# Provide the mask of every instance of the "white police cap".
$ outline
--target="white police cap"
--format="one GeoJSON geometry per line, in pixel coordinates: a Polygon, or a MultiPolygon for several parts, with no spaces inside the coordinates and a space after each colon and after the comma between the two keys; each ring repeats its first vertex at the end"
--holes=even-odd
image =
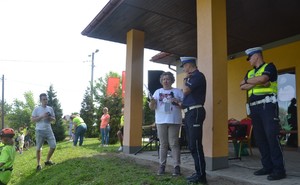
{"type": "Polygon", "coordinates": [[[250,56],[256,53],[262,53],[263,48],[261,47],[253,47],[255,48],[250,48],[246,50],[245,51],[246,55],[250,56]]]}
{"type": "Polygon", "coordinates": [[[183,67],[184,64],[188,63],[192,63],[196,64],[196,60],[198,60],[194,57],[180,57],[181,62],[181,66],[179,67],[183,67]]]}

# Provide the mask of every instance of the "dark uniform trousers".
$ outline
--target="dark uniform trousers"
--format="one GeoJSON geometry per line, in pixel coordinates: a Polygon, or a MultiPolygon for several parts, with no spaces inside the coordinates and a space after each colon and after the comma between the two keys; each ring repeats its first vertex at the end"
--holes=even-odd
{"type": "Polygon", "coordinates": [[[279,134],[280,128],[278,114],[278,103],[262,103],[264,104],[255,105],[250,107],[254,135],[256,144],[258,147],[261,154],[261,161],[264,169],[272,171],[274,173],[285,173],[284,162],[282,151],[279,139],[279,134]]]}
{"type": "Polygon", "coordinates": [[[201,177],[201,176],[205,176],[206,174],[205,170],[206,166],[204,155],[202,142],[203,128],[203,122],[205,118],[206,113],[204,108],[202,107],[200,108],[192,109],[185,113],[185,120],[184,118],[185,123],[187,140],[188,140],[188,144],[189,150],[190,150],[194,160],[196,173],[201,177]]]}

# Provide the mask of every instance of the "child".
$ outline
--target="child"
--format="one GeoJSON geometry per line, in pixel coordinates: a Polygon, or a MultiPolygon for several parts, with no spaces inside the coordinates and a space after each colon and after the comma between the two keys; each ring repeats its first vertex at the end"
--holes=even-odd
{"type": "Polygon", "coordinates": [[[0,158],[0,185],[4,185],[8,183],[11,177],[12,172],[13,168],[13,164],[15,159],[16,153],[16,149],[15,149],[13,137],[15,136],[15,133],[13,129],[9,128],[5,128],[1,130],[0,137],[4,146],[1,151],[0,158]]]}
{"type": "Polygon", "coordinates": [[[24,146],[27,151],[30,147],[31,137],[31,135],[29,129],[28,131],[27,129],[26,134],[24,138],[24,146]]]}
{"type": "Polygon", "coordinates": [[[22,126],[21,128],[20,126],[19,130],[19,134],[20,133],[18,137],[19,145],[19,153],[22,154],[23,152],[24,142],[25,134],[24,133],[25,131],[22,126]]]}

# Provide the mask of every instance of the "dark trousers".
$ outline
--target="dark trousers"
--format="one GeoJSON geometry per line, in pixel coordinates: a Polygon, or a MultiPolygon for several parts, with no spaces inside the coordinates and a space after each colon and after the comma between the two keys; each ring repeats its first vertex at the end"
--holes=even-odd
{"type": "Polygon", "coordinates": [[[278,115],[278,105],[273,103],[267,103],[265,104],[256,105],[250,107],[253,127],[254,136],[256,144],[258,147],[261,154],[261,162],[264,168],[271,171],[275,173],[285,173],[284,162],[282,151],[279,139],[279,135],[280,127],[278,115]]]}
{"type": "Polygon", "coordinates": [[[79,146],[82,146],[83,142],[84,135],[87,129],[87,127],[83,125],[79,125],[76,129],[75,134],[75,140],[72,142],[74,142],[74,146],[77,146],[78,138],[79,140],[79,146]]]}
{"type": "Polygon", "coordinates": [[[203,127],[203,122],[205,118],[206,113],[204,108],[196,108],[198,109],[193,109],[185,113],[185,120],[186,135],[188,142],[188,146],[194,160],[195,168],[197,174],[201,177],[205,176],[206,174],[205,170],[206,166],[202,143],[203,127]]]}

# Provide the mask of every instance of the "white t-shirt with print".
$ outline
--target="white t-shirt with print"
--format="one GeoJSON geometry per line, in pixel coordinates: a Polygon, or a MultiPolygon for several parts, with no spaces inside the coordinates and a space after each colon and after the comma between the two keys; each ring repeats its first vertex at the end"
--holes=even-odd
{"type": "Polygon", "coordinates": [[[158,124],[164,124],[162,123],[171,124],[181,124],[182,122],[182,117],[181,108],[178,106],[172,104],[171,101],[172,98],[175,98],[181,102],[183,99],[183,93],[180,89],[176,88],[174,88],[167,90],[160,88],[154,92],[153,97],[156,101],[155,118],[155,123],[158,124]]]}

